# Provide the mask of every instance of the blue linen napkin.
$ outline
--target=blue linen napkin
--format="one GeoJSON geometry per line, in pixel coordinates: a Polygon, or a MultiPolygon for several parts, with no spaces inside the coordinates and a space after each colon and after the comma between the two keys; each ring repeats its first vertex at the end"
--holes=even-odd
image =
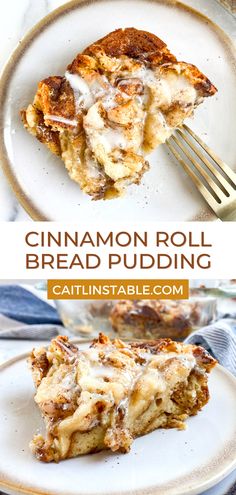
{"type": "Polygon", "coordinates": [[[39,340],[50,339],[55,336],[63,330],[62,323],[56,310],[53,304],[46,300],[45,292],[38,290],[31,286],[11,285],[2,285],[0,288],[0,338],[7,338],[26,339],[39,340]]]}
{"type": "Polygon", "coordinates": [[[55,308],[50,305],[49,302],[42,299],[43,295],[40,295],[41,291],[28,287],[25,290],[24,286],[12,285],[4,285],[0,287],[0,314],[3,314],[7,317],[30,325],[35,324],[49,323],[54,324],[61,324],[60,319],[55,308]]]}

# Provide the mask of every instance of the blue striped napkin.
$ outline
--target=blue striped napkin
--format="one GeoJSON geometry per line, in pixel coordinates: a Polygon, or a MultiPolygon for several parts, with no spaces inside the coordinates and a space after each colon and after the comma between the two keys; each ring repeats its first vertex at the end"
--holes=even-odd
{"type": "Polygon", "coordinates": [[[191,334],[184,342],[188,343],[200,345],[210,352],[217,360],[220,364],[226,368],[236,376],[236,319],[230,318],[229,319],[228,314],[226,318],[222,318],[210,325],[202,328],[191,334]]]}

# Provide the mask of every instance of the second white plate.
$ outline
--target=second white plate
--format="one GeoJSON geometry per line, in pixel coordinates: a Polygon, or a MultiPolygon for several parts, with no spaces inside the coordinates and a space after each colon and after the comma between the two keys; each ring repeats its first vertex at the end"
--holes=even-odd
{"type": "Polygon", "coordinates": [[[59,495],[193,495],[199,494],[219,481],[236,467],[236,379],[221,367],[217,367],[210,376],[209,382],[211,398],[207,406],[196,416],[188,419],[186,431],[168,430],[159,430],[135,440],[130,453],[121,455],[105,452],[64,461],[58,464],[42,464],[32,456],[28,445],[34,434],[41,426],[41,418],[33,400],[34,390],[30,371],[27,366],[25,357],[19,357],[3,365],[0,370],[0,436],[1,440],[0,459],[0,489],[7,493],[15,495],[21,493],[36,495],[42,494],[59,495]]]}

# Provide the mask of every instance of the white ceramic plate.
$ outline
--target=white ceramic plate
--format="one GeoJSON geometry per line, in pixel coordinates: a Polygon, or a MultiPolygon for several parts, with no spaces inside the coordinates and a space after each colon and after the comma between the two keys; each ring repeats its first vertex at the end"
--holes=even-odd
{"type": "Polygon", "coordinates": [[[14,53],[3,74],[0,86],[0,98],[3,103],[0,118],[1,127],[0,148],[1,160],[8,177],[18,198],[31,216],[38,220],[77,220],[82,216],[91,220],[114,223],[123,218],[131,222],[138,216],[140,221],[173,220],[208,220],[212,218],[210,211],[186,174],[162,146],[150,156],[151,169],[143,178],[141,186],[131,186],[125,197],[111,201],[102,201],[92,202],[90,198],[81,193],[79,186],[70,180],[60,159],[54,157],[41,145],[24,130],[19,117],[19,110],[31,102],[37,86],[38,81],[50,75],[63,74],[66,67],[76,54],[92,42],[119,27],[133,26],[153,32],[166,42],[171,50],[178,58],[195,64],[206,74],[219,89],[219,94],[206,100],[196,112],[194,120],[189,123],[193,128],[232,168],[236,169],[236,118],[236,58],[232,44],[223,31],[201,14],[182,4],[171,0],[92,0],[88,1],[74,0],[55,11],[47,17],[28,34],[14,53]]]}
{"type": "MultiPolygon", "coordinates": [[[[0,453],[0,489],[7,493],[17,494],[21,492],[30,494],[89,495],[196,495],[218,482],[236,467],[236,379],[219,365],[210,376],[210,386],[211,400],[201,413],[187,421],[187,431],[167,430],[159,430],[135,440],[130,453],[125,455],[104,452],[61,462],[60,464],[42,464],[31,455],[28,445],[33,435],[41,426],[41,418],[33,400],[34,389],[30,372],[27,367],[26,356],[20,356],[1,366],[0,374],[0,408],[1,412],[0,427],[1,448],[0,453]]],[[[88,344],[80,344],[81,347],[88,344]]]]}

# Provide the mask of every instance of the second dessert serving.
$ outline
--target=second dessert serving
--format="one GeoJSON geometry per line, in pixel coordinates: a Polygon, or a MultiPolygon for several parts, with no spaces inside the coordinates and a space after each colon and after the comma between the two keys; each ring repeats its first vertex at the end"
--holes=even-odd
{"type": "Polygon", "coordinates": [[[185,420],[190,416],[196,415],[209,400],[208,381],[208,374],[217,362],[201,347],[174,342],[169,339],[125,343],[120,340],[111,340],[101,333],[98,339],[93,342],[89,349],[81,350],[62,336],[54,339],[48,349],[42,348],[33,350],[30,360],[36,390],[35,401],[39,407],[45,422],[47,437],[37,434],[31,443],[31,449],[38,459],[45,462],[57,461],[106,449],[123,452],[129,451],[134,438],[148,433],[158,428],[185,428],[185,420]]]}

